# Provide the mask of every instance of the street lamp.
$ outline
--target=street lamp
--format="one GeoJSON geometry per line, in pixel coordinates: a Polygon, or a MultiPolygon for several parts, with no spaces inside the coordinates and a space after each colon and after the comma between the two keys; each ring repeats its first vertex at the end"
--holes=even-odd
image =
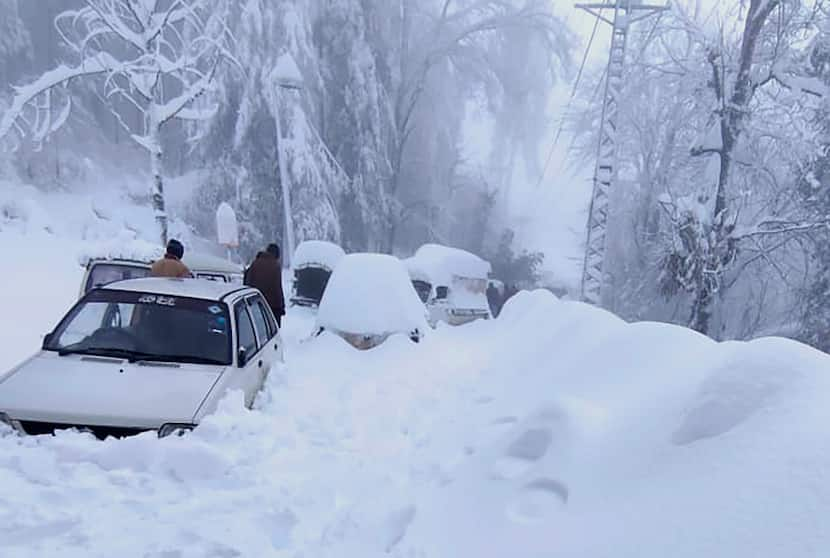
{"type": "Polygon", "coordinates": [[[302,75],[292,55],[286,52],[278,58],[269,78],[273,87],[271,103],[271,111],[276,123],[278,161],[283,202],[284,219],[286,231],[284,257],[285,262],[289,264],[295,248],[295,241],[290,192],[289,174],[287,170],[287,162],[279,108],[279,90],[301,91],[304,85],[302,75]]]}

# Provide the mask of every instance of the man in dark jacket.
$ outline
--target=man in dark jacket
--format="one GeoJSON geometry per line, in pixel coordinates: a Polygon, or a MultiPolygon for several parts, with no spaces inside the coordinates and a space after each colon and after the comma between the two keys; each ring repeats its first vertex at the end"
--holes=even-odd
{"type": "Polygon", "coordinates": [[[281,328],[282,317],[285,313],[285,303],[282,284],[280,250],[278,244],[270,244],[264,252],[259,252],[254,260],[245,272],[244,279],[244,284],[257,289],[262,293],[272,310],[281,328]]]}

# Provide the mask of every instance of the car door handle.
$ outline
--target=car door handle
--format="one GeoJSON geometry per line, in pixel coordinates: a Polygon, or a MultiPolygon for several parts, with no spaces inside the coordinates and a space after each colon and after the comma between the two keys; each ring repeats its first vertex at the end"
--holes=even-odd
{"type": "Polygon", "coordinates": [[[263,367],[263,362],[261,359],[258,363],[258,367],[261,368],[263,367]]]}

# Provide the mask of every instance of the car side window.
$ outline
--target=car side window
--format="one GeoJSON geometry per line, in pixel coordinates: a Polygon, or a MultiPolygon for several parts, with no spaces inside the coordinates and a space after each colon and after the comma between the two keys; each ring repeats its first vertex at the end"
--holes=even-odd
{"type": "Polygon", "coordinates": [[[265,301],[261,296],[256,296],[256,302],[266,321],[269,327],[269,337],[273,337],[279,332],[279,328],[273,314],[265,301]]]}
{"type": "Polygon", "coordinates": [[[237,338],[239,348],[245,350],[249,357],[257,352],[257,342],[252,321],[247,308],[247,304],[243,301],[236,304],[234,311],[237,324],[237,338]]]}
{"type": "Polygon", "coordinates": [[[271,329],[259,303],[258,297],[252,297],[248,299],[250,310],[253,317],[254,324],[259,335],[260,343],[260,347],[264,346],[272,336],[271,329]]]}

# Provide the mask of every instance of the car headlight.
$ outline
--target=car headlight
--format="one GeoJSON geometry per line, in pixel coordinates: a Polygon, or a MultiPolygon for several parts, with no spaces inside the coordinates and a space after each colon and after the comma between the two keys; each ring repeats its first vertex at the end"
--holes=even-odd
{"type": "Polygon", "coordinates": [[[192,424],[168,423],[163,425],[158,431],[158,438],[164,438],[171,435],[175,435],[180,437],[191,431],[196,427],[192,424]]]}

